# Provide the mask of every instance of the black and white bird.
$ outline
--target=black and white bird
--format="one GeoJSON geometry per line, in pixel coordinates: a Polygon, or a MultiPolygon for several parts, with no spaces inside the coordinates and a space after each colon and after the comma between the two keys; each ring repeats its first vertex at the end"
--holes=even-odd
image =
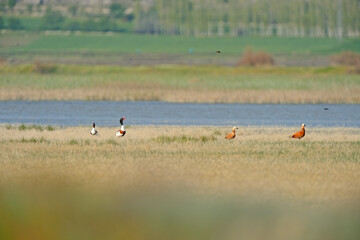
{"type": "Polygon", "coordinates": [[[92,126],[92,130],[90,132],[91,135],[98,135],[98,132],[95,128],[95,123],[93,123],[92,126]]]}
{"type": "Polygon", "coordinates": [[[117,137],[123,137],[126,133],[125,129],[124,128],[123,121],[127,118],[123,117],[121,118],[120,119],[120,130],[117,131],[116,134],[117,137]]]}

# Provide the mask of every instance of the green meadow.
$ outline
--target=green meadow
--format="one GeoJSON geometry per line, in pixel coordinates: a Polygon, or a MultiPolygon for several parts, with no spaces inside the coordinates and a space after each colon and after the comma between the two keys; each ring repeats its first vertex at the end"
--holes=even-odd
{"type": "Polygon", "coordinates": [[[39,33],[36,39],[23,46],[19,46],[1,50],[14,53],[19,52],[65,52],[83,51],[90,52],[142,53],[164,53],[187,54],[190,48],[195,53],[203,54],[212,53],[220,49],[226,55],[241,54],[246,46],[252,46],[254,50],[262,50],[274,54],[332,54],[344,50],[360,51],[360,39],[344,39],[341,43],[337,39],[329,38],[291,38],[269,37],[228,37],[216,38],[186,37],[158,35],[115,34],[78,33],[78,34],[64,32],[51,34],[39,33]]]}
{"type": "Polygon", "coordinates": [[[28,32],[20,31],[14,32],[6,31],[0,34],[0,57],[12,63],[27,63],[35,61],[82,64],[139,65],[175,64],[198,65],[211,64],[220,65],[235,66],[238,62],[246,48],[250,47],[255,51],[266,51],[274,56],[276,64],[285,65],[293,65],[322,66],[329,65],[331,55],[346,51],[360,52],[360,40],[348,38],[340,42],[333,38],[308,38],[262,37],[215,37],[211,38],[162,35],[151,35],[108,33],[91,33],[58,31],[52,32],[28,32]],[[221,50],[222,54],[215,54],[216,50],[221,50]]]}

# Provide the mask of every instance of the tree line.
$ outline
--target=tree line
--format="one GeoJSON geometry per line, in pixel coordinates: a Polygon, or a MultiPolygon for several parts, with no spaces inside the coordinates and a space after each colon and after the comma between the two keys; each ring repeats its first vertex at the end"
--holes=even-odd
{"type": "Polygon", "coordinates": [[[359,36],[360,28],[360,0],[248,0],[155,0],[153,6],[145,12],[139,6],[141,1],[137,0],[135,14],[135,29],[140,32],[144,31],[162,34],[173,34],[203,36],[222,36],[229,35],[233,36],[246,35],[275,36],[282,36],[301,37],[305,36],[322,37],[348,37],[359,36]]]}
{"type": "MultiPolygon", "coordinates": [[[[80,9],[89,8],[82,3],[71,4],[71,1],[49,0],[47,9],[43,15],[43,22],[39,30],[69,30],[92,31],[110,31],[131,32],[155,34],[198,36],[274,36],[301,37],[307,36],[316,37],[360,37],[360,0],[131,0],[113,0],[108,6],[100,1],[98,5],[94,6],[94,13],[85,13],[80,9]],[[67,4],[66,12],[56,12],[56,4],[67,4]],[[131,27],[123,28],[121,23],[128,23],[131,27]]],[[[7,1],[8,7],[12,11],[16,3],[15,0],[3,0],[1,9],[5,9],[5,2],[7,1]]],[[[17,28],[22,28],[17,20],[10,17],[8,25],[17,28]]],[[[0,29],[4,22],[0,18],[0,29]]],[[[32,5],[26,8],[31,11],[32,5]]]]}

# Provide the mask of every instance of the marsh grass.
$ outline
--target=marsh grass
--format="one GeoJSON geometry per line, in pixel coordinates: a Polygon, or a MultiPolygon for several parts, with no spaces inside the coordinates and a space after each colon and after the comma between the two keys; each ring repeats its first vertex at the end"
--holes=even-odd
{"type": "Polygon", "coordinates": [[[57,65],[48,63],[36,62],[34,64],[33,71],[37,73],[44,74],[48,74],[55,73],[57,70],[57,65]]]}
{"type": "Polygon", "coordinates": [[[116,128],[98,128],[99,136],[90,136],[88,127],[57,128],[53,131],[39,131],[34,128],[24,131],[5,125],[0,125],[0,214],[0,239],[20,238],[24,234],[28,237],[40,239],[132,239],[237,239],[241,236],[245,239],[303,239],[311,235],[314,239],[328,239],[336,235],[341,239],[358,239],[360,221],[358,204],[360,200],[360,128],[307,128],[307,135],[302,140],[288,139],[289,135],[299,129],[287,127],[248,127],[240,126],[236,138],[231,141],[223,139],[231,127],[131,126],[123,138],[115,138],[116,128]]]}
{"type": "Polygon", "coordinates": [[[344,67],[310,68],[259,67],[254,68],[244,67],[198,66],[163,66],[143,67],[92,66],[70,65],[59,65],[56,74],[38,74],[32,72],[32,66],[22,65],[18,66],[6,65],[0,69],[0,100],[15,100],[19,99],[42,100],[143,100],[175,102],[238,102],[261,103],[317,103],[321,102],[334,103],[360,103],[360,75],[347,74],[348,69],[344,67]]]}
{"type": "MultiPolygon", "coordinates": [[[[54,127],[50,125],[46,126],[38,125],[29,125],[21,124],[20,126],[19,124],[18,130],[21,131],[25,131],[35,129],[36,131],[40,131],[40,132],[45,130],[50,131],[54,131],[55,129],[54,127]]],[[[14,129],[15,127],[11,125],[6,125],[6,129],[11,130],[9,129],[14,129]]]]}
{"type": "Polygon", "coordinates": [[[119,184],[126,189],[134,184],[139,185],[159,181],[159,185],[170,183],[177,185],[181,183],[209,193],[221,191],[237,194],[251,194],[255,192],[280,194],[287,198],[316,200],[349,199],[360,197],[356,180],[359,176],[358,166],[360,157],[360,133],[359,129],[339,128],[324,128],[308,129],[305,139],[297,140],[287,137],[298,128],[260,127],[241,127],[234,141],[228,141],[223,138],[230,128],[202,127],[184,127],[132,126],[124,138],[115,138],[116,129],[108,128],[98,128],[99,136],[90,136],[88,127],[60,128],[50,132],[33,129],[24,131],[13,128],[9,129],[3,124],[2,129],[3,133],[0,137],[2,166],[1,171],[11,179],[13,171],[34,177],[51,166],[54,176],[64,174],[80,184],[98,184],[107,182],[115,185],[119,184]],[[324,184],[329,186],[326,191],[319,195],[317,191],[324,184]],[[220,189],[219,183],[226,182],[220,189]],[[339,196],[338,191],[344,193],[339,196]],[[28,168],[23,168],[24,163],[28,168]],[[29,167],[34,170],[29,172],[29,167]],[[341,178],[341,183],[336,180],[341,178]]]}
{"type": "Polygon", "coordinates": [[[216,139],[216,137],[212,136],[202,136],[196,137],[190,136],[183,135],[179,136],[159,136],[155,138],[154,139],[155,142],[162,143],[162,144],[167,143],[178,143],[195,142],[200,142],[205,143],[209,141],[215,141],[216,139]]]}

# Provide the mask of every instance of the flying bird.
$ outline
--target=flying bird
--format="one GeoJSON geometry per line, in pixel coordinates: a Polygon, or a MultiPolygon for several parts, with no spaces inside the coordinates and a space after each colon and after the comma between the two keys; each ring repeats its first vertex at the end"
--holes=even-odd
{"type": "Polygon", "coordinates": [[[236,134],[235,133],[236,129],[239,129],[237,127],[233,127],[232,132],[227,134],[225,137],[225,139],[231,139],[235,138],[236,134]]]}
{"type": "Polygon", "coordinates": [[[307,126],[303,123],[301,126],[301,130],[295,133],[291,136],[289,137],[294,138],[300,139],[303,138],[305,135],[305,126],[307,126]]]}
{"type": "Polygon", "coordinates": [[[90,132],[91,135],[98,135],[98,132],[95,128],[95,123],[93,123],[92,126],[92,130],[90,132]]]}
{"type": "Polygon", "coordinates": [[[126,133],[125,129],[124,128],[123,121],[127,118],[123,117],[121,118],[120,119],[120,126],[121,126],[120,130],[117,131],[116,134],[117,137],[123,137],[126,133]]]}

